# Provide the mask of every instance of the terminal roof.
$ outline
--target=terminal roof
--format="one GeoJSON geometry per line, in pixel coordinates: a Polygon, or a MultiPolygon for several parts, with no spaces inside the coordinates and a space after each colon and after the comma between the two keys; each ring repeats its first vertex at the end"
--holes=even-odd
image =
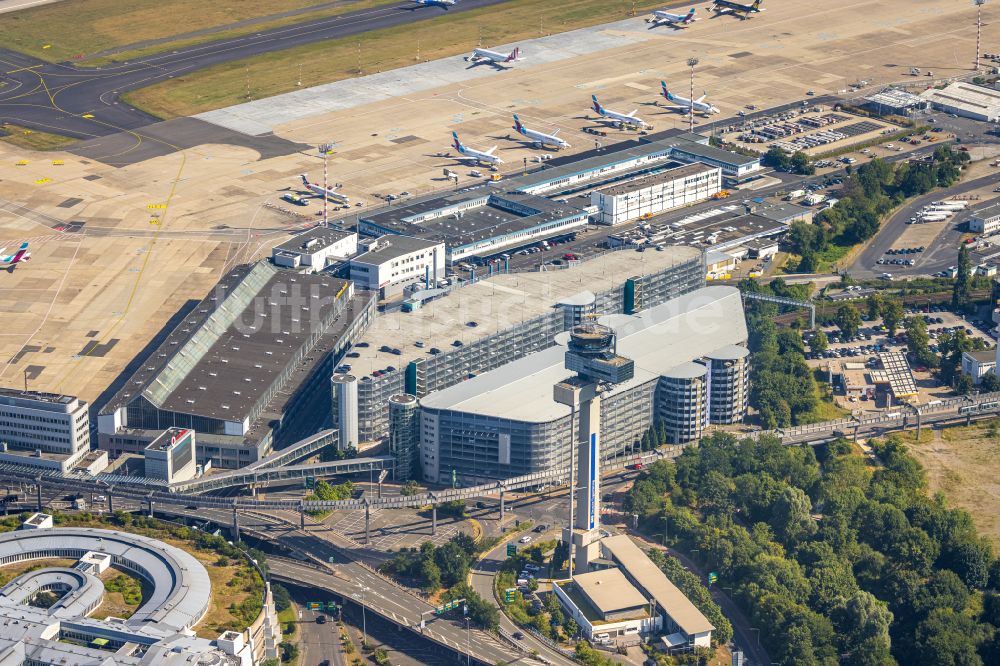
{"type": "Polygon", "coordinates": [[[365,264],[379,265],[400,257],[422,250],[428,250],[440,245],[440,241],[401,235],[385,235],[371,242],[368,250],[355,257],[352,261],[365,264]]]}
{"type": "Polygon", "coordinates": [[[298,234],[274,247],[275,251],[294,253],[314,253],[353,235],[353,232],[331,227],[325,227],[321,225],[298,234]]]}
{"type": "Polygon", "coordinates": [[[614,613],[645,606],[649,602],[626,578],[618,568],[612,568],[578,575],[574,576],[573,581],[580,589],[599,612],[606,614],[614,613]]]}
{"type": "Polygon", "coordinates": [[[582,291],[603,292],[621,287],[628,278],[660,271],[680,263],[696,259],[701,251],[691,247],[670,246],[659,252],[619,252],[605,253],[567,269],[497,275],[453,290],[446,296],[423,304],[421,308],[412,312],[391,311],[376,317],[363,338],[366,347],[355,346],[351,351],[359,356],[344,360],[352,366],[351,373],[361,378],[391,366],[397,369],[416,359],[429,357],[431,349],[450,350],[455,340],[467,344],[550,311],[554,304],[568,298],[572,300],[582,291]]]}
{"type": "MultiPolygon", "coordinates": [[[[614,327],[617,333],[617,354],[634,360],[635,374],[632,379],[616,385],[604,395],[612,396],[653,380],[676,367],[732,344],[745,343],[747,335],[740,293],[735,287],[719,286],[699,289],[633,316],[616,315],[600,319],[601,323],[614,327]]],[[[569,407],[555,402],[552,387],[574,374],[564,367],[565,347],[557,345],[517,360],[454,386],[429,394],[421,399],[421,406],[426,408],[467,412],[517,421],[538,423],[549,422],[569,414],[569,407]]]]}

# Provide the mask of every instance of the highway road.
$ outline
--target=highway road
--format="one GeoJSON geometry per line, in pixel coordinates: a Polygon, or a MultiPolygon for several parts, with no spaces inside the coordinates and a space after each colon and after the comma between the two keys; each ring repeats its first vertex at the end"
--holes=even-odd
{"type": "MultiPolygon", "coordinates": [[[[321,41],[346,37],[373,30],[394,27],[441,15],[444,10],[439,7],[421,7],[402,2],[397,5],[352,11],[335,16],[192,46],[138,59],[134,61],[97,68],[78,67],[70,63],[52,64],[8,49],[0,49],[0,82],[7,84],[0,89],[0,121],[77,138],[86,139],[142,128],[160,120],[120,101],[120,94],[210,66],[321,41]]],[[[462,12],[498,4],[505,0],[463,0],[448,11],[462,12]]]]}
{"type": "MultiPolygon", "coordinates": [[[[470,573],[471,586],[484,599],[497,603],[494,594],[494,579],[506,557],[507,542],[503,542],[495,548],[482,556],[474,565],[470,573]]],[[[538,638],[530,632],[522,631],[523,637],[522,641],[526,648],[538,650],[539,654],[554,664],[569,666],[574,663],[572,659],[538,638]]],[[[505,614],[501,612],[500,619],[500,628],[511,635],[522,630],[505,614]]],[[[541,539],[558,536],[554,529],[551,534],[537,535],[541,539]]]]}
{"type": "Polygon", "coordinates": [[[964,218],[962,212],[948,222],[941,234],[922,253],[906,256],[915,260],[915,266],[881,265],[875,263],[890,249],[898,246],[898,239],[905,230],[907,221],[921,208],[931,202],[950,198],[997,183],[1000,176],[994,174],[965,182],[943,190],[935,190],[925,195],[914,198],[908,202],[885,222],[876,236],[847,271],[854,279],[869,279],[887,272],[896,277],[928,276],[954,265],[956,261],[959,242],[962,235],[954,221],[964,218]]]}

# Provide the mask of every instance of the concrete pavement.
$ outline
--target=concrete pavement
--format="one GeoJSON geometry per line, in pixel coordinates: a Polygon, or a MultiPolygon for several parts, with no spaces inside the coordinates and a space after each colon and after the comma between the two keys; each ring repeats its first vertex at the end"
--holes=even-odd
{"type": "Polygon", "coordinates": [[[896,245],[897,240],[906,228],[906,223],[919,209],[933,201],[946,199],[997,183],[998,176],[994,174],[957,184],[947,189],[937,190],[910,200],[885,222],[875,237],[861,253],[847,271],[855,279],[870,279],[886,271],[897,277],[925,276],[941,271],[954,264],[957,258],[958,245],[962,234],[951,220],[941,234],[922,253],[908,257],[915,259],[915,266],[882,266],[875,262],[896,245]]]}

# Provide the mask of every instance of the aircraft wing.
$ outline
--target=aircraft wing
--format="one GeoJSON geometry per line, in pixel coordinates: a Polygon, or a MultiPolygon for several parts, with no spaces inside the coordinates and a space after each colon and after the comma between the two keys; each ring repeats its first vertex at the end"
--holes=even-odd
{"type": "Polygon", "coordinates": [[[558,127],[557,129],[553,131],[551,136],[555,137],[556,136],[557,136],[560,130],[558,127]]]}
{"type": "Polygon", "coordinates": [[[699,103],[704,101],[703,100],[707,97],[707,94],[703,94],[702,96],[694,101],[699,103]]]}
{"type": "Polygon", "coordinates": [[[484,154],[492,156],[495,151],[497,150],[498,146],[494,146],[483,152],[485,153],[484,154]]]}
{"type": "Polygon", "coordinates": [[[635,118],[638,109],[634,109],[634,110],[627,114],[627,116],[631,118],[635,118]]]}

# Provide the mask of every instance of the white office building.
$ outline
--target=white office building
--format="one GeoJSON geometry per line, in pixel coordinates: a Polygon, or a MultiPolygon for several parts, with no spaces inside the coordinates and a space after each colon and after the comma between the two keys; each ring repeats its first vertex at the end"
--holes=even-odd
{"type": "Polygon", "coordinates": [[[169,484],[189,480],[195,476],[197,469],[195,450],[195,430],[182,428],[169,428],[149,444],[144,451],[145,478],[163,480],[169,484]]]}
{"type": "Polygon", "coordinates": [[[389,235],[361,242],[363,252],[350,261],[350,277],[359,288],[381,291],[383,296],[400,292],[406,284],[427,279],[434,283],[445,276],[445,264],[446,256],[444,243],[401,235],[389,235]]]}
{"type": "Polygon", "coordinates": [[[699,163],[694,163],[665,170],[620,183],[591,193],[591,204],[598,208],[596,221],[602,224],[613,225],[652,216],[671,209],[707,200],[722,190],[722,173],[721,168],[699,163]]]}
{"type": "Polygon", "coordinates": [[[331,263],[354,256],[358,250],[358,233],[320,226],[300,234],[272,248],[272,261],[276,266],[308,269],[315,272],[321,271],[331,263]]]}
{"type": "Polygon", "coordinates": [[[1000,203],[992,203],[987,205],[978,207],[972,210],[972,215],[968,220],[968,228],[971,233],[992,234],[1000,231],[1000,203]]]}
{"type": "Polygon", "coordinates": [[[8,461],[20,461],[34,466],[66,469],[90,450],[90,428],[87,403],[72,396],[37,392],[29,392],[0,388],[0,459],[8,461]]]}

